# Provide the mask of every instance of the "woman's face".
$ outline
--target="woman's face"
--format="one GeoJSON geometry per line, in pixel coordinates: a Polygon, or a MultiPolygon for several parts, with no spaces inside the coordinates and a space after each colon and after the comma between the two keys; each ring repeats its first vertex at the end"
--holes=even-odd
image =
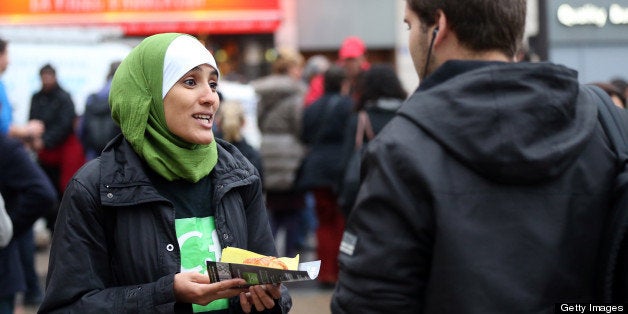
{"type": "Polygon", "coordinates": [[[171,132],[187,142],[195,144],[210,144],[214,139],[212,130],[215,114],[219,107],[219,99],[217,91],[218,73],[214,68],[206,64],[202,64],[190,70],[179,79],[168,92],[164,98],[164,111],[167,127],[171,132]]]}

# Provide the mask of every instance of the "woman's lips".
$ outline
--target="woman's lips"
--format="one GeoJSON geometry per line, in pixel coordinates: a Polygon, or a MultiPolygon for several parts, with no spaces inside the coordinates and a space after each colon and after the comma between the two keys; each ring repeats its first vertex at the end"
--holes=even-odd
{"type": "Polygon", "coordinates": [[[209,127],[211,127],[213,120],[213,115],[211,114],[197,114],[193,115],[193,118],[199,121],[200,123],[209,127]]]}

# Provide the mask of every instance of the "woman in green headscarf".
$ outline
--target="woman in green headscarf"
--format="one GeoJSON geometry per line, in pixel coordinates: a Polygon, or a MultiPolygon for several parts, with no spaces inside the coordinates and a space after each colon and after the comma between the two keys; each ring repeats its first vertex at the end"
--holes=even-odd
{"type": "Polygon", "coordinates": [[[217,90],[219,72],[213,57],[199,41],[189,35],[170,33],[148,37],[135,47],[120,65],[113,78],[109,100],[113,117],[123,133],[112,140],[97,159],[91,161],[78,171],[66,190],[62,201],[52,242],[45,297],[40,312],[155,313],[288,313],[292,301],[284,285],[261,285],[238,289],[245,281],[238,279],[210,283],[205,264],[206,260],[218,261],[223,247],[238,247],[266,255],[277,256],[263,200],[259,173],[241,153],[228,143],[214,138],[212,128],[219,101],[217,90]]]}

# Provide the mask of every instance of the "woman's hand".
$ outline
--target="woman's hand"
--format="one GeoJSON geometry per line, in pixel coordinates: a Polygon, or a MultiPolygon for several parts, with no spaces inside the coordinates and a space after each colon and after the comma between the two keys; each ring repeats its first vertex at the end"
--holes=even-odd
{"type": "Polygon", "coordinates": [[[196,272],[184,272],[182,273],[177,273],[174,278],[174,292],[176,300],[180,302],[197,304],[202,305],[206,305],[214,300],[233,297],[248,290],[247,288],[238,288],[246,284],[245,279],[234,279],[226,280],[214,283],[210,283],[208,275],[204,275],[196,272]]]}
{"type": "Polygon", "coordinates": [[[281,293],[280,284],[275,285],[271,284],[265,285],[258,285],[249,287],[248,292],[242,292],[240,295],[240,303],[242,308],[245,313],[250,313],[253,306],[259,312],[264,310],[273,308],[275,305],[275,301],[281,298],[281,293]]]}

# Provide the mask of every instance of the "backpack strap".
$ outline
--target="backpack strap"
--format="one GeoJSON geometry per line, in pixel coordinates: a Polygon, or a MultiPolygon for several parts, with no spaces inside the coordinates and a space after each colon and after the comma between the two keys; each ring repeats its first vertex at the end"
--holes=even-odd
{"type": "Polygon", "coordinates": [[[628,138],[626,114],[614,105],[608,95],[597,86],[585,86],[584,90],[594,93],[600,101],[595,102],[598,106],[598,119],[612,146],[617,155],[617,166],[619,172],[615,180],[613,190],[612,209],[607,219],[607,227],[602,239],[600,258],[601,260],[600,283],[601,301],[606,303],[627,301],[628,276],[626,276],[628,247],[626,236],[628,229],[628,138]]]}
{"type": "Polygon", "coordinates": [[[365,135],[368,141],[372,140],[375,135],[372,128],[368,114],[365,110],[359,110],[358,113],[357,126],[355,138],[355,144],[354,149],[359,150],[362,146],[365,135]]]}

